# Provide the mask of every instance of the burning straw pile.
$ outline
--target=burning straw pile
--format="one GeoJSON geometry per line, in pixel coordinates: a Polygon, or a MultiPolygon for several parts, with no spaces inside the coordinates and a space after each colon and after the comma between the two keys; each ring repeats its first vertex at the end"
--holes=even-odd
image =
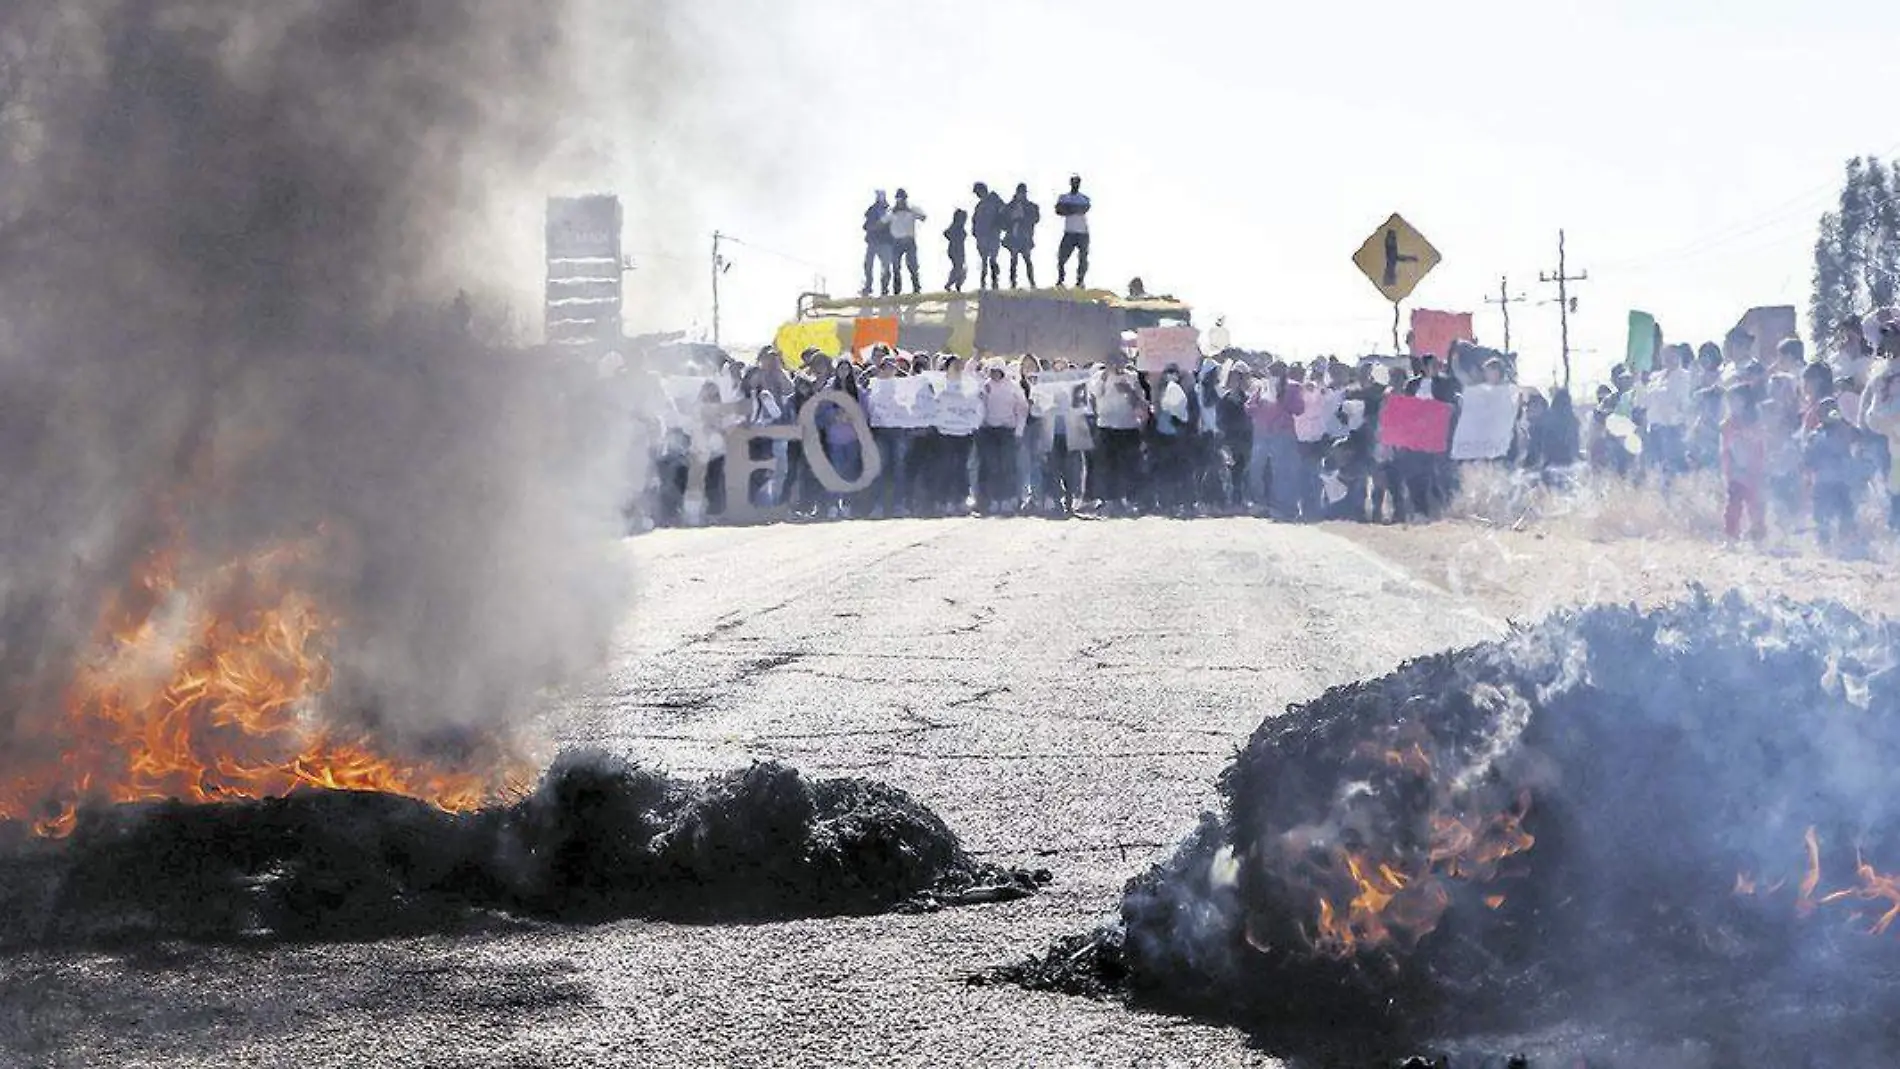
{"type": "Polygon", "coordinates": [[[1221,780],[1225,814],[1207,818],[1171,859],[1128,884],[1119,924],[998,974],[1030,986],[1097,994],[1118,990],[1148,1004],[1239,1021],[1274,1035],[1378,1037],[1369,1049],[1387,1052],[1421,1039],[1544,1030],[1565,1022],[1703,1043],[1708,1064],[1802,1064],[1825,1051],[1826,1065],[1892,1064],[1885,1023],[1900,1005],[1900,803],[1888,780],[1900,756],[1900,628],[1834,607],[1696,596],[1660,612],[1608,606],[1555,617],[1490,645],[1413,661],[1384,678],[1335,689],[1264,723],[1221,780]]]}
{"type": "Polygon", "coordinates": [[[896,788],[858,779],[812,781],[784,766],[763,763],[691,785],[592,751],[563,754],[533,792],[515,804],[460,814],[388,793],[303,789],[281,798],[214,804],[154,803],[81,810],[68,839],[32,837],[26,824],[0,827],[0,946],[186,939],[356,939],[449,929],[513,917],[589,922],[632,916],[700,922],[864,913],[1000,900],[1034,892],[1036,877],[975,864],[938,816],[896,788]]]}

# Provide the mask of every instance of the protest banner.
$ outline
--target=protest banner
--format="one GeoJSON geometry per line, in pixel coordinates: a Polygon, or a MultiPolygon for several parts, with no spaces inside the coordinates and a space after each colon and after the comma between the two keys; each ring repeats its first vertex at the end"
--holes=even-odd
{"type": "Polygon", "coordinates": [[[881,413],[892,413],[887,426],[908,429],[917,429],[929,426],[929,412],[919,405],[919,397],[923,390],[933,386],[928,377],[919,375],[893,378],[872,378],[868,387],[874,400],[874,407],[881,413]]]}
{"type": "Polygon", "coordinates": [[[1120,333],[1115,312],[1105,305],[1075,300],[993,293],[984,295],[975,328],[974,347],[979,353],[1011,356],[1032,353],[1046,360],[1065,359],[1084,364],[1102,360],[1107,354],[1120,348],[1120,333]]]}
{"type": "Polygon", "coordinates": [[[1380,414],[1379,443],[1388,447],[1442,455],[1447,452],[1452,410],[1452,406],[1442,402],[1395,393],[1386,397],[1380,414]]]}
{"type": "Polygon", "coordinates": [[[1154,375],[1163,372],[1170,366],[1178,367],[1183,374],[1193,375],[1201,359],[1198,330],[1190,326],[1141,328],[1136,332],[1138,350],[1137,369],[1154,375]]]}
{"type": "Polygon", "coordinates": [[[1087,403],[1086,390],[1090,372],[1085,369],[1037,373],[1032,379],[1030,399],[1035,414],[1041,418],[1040,436],[1035,445],[1045,451],[1052,449],[1058,425],[1062,430],[1066,450],[1072,452],[1087,451],[1093,444],[1087,421],[1087,403]]]}
{"type": "Polygon", "coordinates": [[[1475,341],[1472,313],[1456,313],[1415,308],[1411,315],[1411,340],[1410,353],[1415,357],[1429,354],[1444,359],[1448,357],[1453,343],[1459,341],[1475,341]]]}
{"type": "Polygon", "coordinates": [[[1510,384],[1476,384],[1465,388],[1453,437],[1450,455],[1453,460],[1486,460],[1502,458],[1509,452],[1518,412],[1518,388],[1510,384]]]}
{"type": "Polygon", "coordinates": [[[1662,334],[1659,326],[1652,314],[1632,309],[1629,313],[1625,365],[1638,374],[1646,373],[1652,370],[1662,342],[1662,334]]]}
{"type": "Polygon", "coordinates": [[[812,347],[832,357],[839,355],[844,347],[838,329],[840,325],[839,321],[823,319],[786,324],[780,327],[774,344],[785,358],[786,366],[796,368],[803,366],[803,352],[812,347]]]}

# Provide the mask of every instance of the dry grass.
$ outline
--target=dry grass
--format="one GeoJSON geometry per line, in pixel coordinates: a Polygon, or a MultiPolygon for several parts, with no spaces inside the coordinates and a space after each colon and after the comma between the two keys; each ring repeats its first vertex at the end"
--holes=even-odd
{"type": "MultiPolygon", "coordinates": [[[[1594,542],[1655,538],[1690,538],[1719,543],[1724,540],[1725,490],[1715,473],[1695,473],[1665,483],[1653,477],[1638,483],[1605,473],[1582,469],[1573,482],[1552,485],[1521,471],[1497,465],[1473,464],[1461,468],[1460,489],[1449,510],[1450,518],[1521,531],[1534,531],[1594,542]]],[[[1780,515],[1771,502],[1769,509],[1769,536],[1765,548],[1779,555],[1822,554],[1808,517],[1780,515]]],[[[1886,503],[1880,494],[1868,493],[1860,501],[1860,542],[1851,552],[1883,559],[1894,557],[1895,540],[1886,534],[1886,503]]]]}

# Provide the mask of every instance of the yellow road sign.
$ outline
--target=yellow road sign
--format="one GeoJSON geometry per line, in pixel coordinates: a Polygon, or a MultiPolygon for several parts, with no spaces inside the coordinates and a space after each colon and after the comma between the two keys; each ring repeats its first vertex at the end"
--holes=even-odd
{"type": "Polygon", "coordinates": [[[1441,260],[1440,254],[1423,236],[1400,216],[1395,213],[1371,235],[1353,257],[1353,261],[1388,300],[1397,303],[1408,297],[1420,282],[1441,260]]]}

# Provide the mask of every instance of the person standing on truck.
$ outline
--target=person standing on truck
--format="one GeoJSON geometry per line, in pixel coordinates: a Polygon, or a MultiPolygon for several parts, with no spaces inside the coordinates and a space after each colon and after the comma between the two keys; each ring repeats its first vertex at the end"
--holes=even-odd
{"type": "Polygon", "coordinates": [[[947,253],[950,264],[950,271],[946,284],[946,291],[961,293],[967,277],[966,254],[968,235],[968,213],[963,209],[955,209],[950,226],[942,233],[947,243],[947,253]]]}
{"type": "Polygon", "coordinates": [[[979,256],[979,289],[986,290],[1000,287],[1000,266],[998,260],[1001,239],[1005,224],[1005,203],[984,183],[978,182],[972,188],[978,199],[971,218],[971,231],[976,243],[979,256]]]}
{"type": "Polygon", "coordinates": [[[1029,288],[1034,289],[1036,285],[1031,255],[1034,247],[1035,230],[1040,220],[1040,207],[1030,200],[1027,183],[1019,183],[1005,213],[1005,229],[1003,244],[1010,254],[1009,280],[1012,289],[1017,288],[1019,261],[1023,269],[1029,288]]]}
{"type": "Polygon", "coordinates": [[[913,293],[921,293],[916,236],[916,224],[927,219],[925,213],[909,204],[906,190],[898,189],[888,219],[888,223],[893,244],[893,292],[901,295],[904,270],[908,267],[913,293]]]}
{"type": "Polygon", "coordinates": [[[863,226],[866,245],[861,296],[869,298],[872,294],[874,265],[879,269],[880,295],[889,295],[894,254],[890,227],[890,211],[884,190],[877,190],[873,204],[865,210],[863,226]]]}
{"type": "Polygon", "coordinates": [[[1072,252],[1079,254],[1076,278],[1078,288],[1085,288],[1089,261],[1090,236],[1087,217],[1091,206],[1090,199],[1081,192],[1081,179],[1079,175],[1071,175],[1069,192],[1061,195],[1056,204],[1056,214],[1064,220],[1064,232],[1058,252],[1058,288],[1065,284],[1068,261],[1072,252]]]}

